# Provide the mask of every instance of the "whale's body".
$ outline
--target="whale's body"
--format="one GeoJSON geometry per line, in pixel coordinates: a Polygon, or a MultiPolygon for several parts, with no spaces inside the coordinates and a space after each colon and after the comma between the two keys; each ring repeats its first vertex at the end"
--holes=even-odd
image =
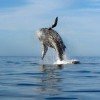
{"type": "Polygon", "coordinates": [[[37,33],[37,35],[41,43],[42,47],[42,59],[43,59],[48,49],[48,47],[50,47],[54,49],[55,49],[55,50],[57,53],[59,60],[63,61],[62,60],[64,59],[63,55],[64,56],[65,49],[66,47],[62,39],[58,33],[53,29],[51,29],[57,25],[57,19],[58,21],[57,17],[53,26],[52,24],[52,27],[48,28],[41,28],[37,33]]]}

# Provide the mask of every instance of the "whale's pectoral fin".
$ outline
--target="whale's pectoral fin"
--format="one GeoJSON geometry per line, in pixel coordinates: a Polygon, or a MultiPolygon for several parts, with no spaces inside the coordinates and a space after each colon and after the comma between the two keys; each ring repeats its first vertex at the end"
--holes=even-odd
{"type": "Polygon", "coordinates": [[[48,47],[46,45],[42,44],[42,61],[44,57],[45,56],[48,49],[48,47]]]}

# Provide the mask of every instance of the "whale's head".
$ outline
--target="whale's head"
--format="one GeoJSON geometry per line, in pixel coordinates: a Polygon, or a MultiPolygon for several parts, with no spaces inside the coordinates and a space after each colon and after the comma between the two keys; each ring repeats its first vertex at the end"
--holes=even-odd
{"type": "Polygon", "coordinates": [[[40,28],[37,32],[36,30],[36,34],[39,40],[42,41],[45,39],[45,34],[40,28]]]}

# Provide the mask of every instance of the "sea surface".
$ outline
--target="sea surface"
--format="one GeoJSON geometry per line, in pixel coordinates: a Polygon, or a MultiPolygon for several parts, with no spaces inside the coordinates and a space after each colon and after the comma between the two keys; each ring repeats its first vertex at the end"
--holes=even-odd
{"type": "Polygon", "coordinates": [[[0,57],[0,100],[100,100],[100,57],[75,57],[82,63],[78,64],[70,64],[62,65],[44,64],[40,63],[40,57],[0,57]]]}

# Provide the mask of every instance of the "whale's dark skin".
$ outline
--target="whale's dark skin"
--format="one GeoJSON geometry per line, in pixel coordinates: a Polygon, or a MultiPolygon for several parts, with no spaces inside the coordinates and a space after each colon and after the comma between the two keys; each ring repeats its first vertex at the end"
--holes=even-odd
{"type": "Polygon", "coordinates": [[[46,54],[46,53],[48,49],[48,47],[54,48],[57,53],[59,60],[63,61],[62,60],[64,59],[63,55],[64,56],[65,49],[66,47],[61,37],[60,36],[53,28],[57,25],[58,17],[55,19],[55,23],[49,28],[41,28],[37,33],[37,34],[42,46],[42,60],[46,54]]]}

